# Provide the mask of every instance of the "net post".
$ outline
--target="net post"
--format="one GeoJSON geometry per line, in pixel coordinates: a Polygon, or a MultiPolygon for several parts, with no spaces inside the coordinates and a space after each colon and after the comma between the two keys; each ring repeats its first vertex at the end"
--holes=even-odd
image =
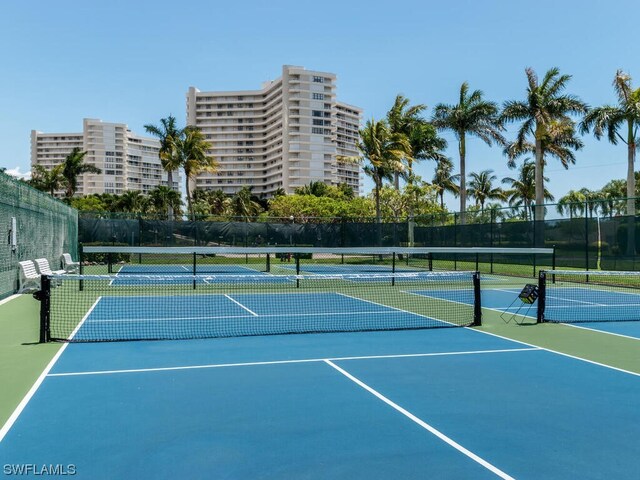
{"type": "MultiPolygon", "coordinates": [[[[392,254],[392,273],[395,273],[396,269],[396,254],[394,251],[392,254]]],[[[392,286],[395,286],[395,276],[392,276],[391,283],[392,286]]]]}
{"type": "Polygon", "coordinates": [[[267,253],[266,256],[266,272],[270,272],[271,270],[271,264],[270,257],[270,253],[267,253]]]}
{"type": "Polygon", "coordinates": [[[46,275],[41,275],[41,289],[38,293],[36,298],[41,301],[40,308],[40,331],[39,342],[42,343],[50,342],[50,288],[51,282],[50,277],[46,275]]]}
{"type": "MultiPolygon", "coordinates": [[[[84,254],[83,245],[81,242],[79,245],[79,274],[83,276],[84,270],[84,254]]],[[[79,291],[83,291],[83,280],[80,280],[78,285],[79,291]]]]}
{"type": "Polygon", "coordinates": [[[193,262],[192,268],[193,274],[193,289],[196,289],[196,284],[197,264],[197,259],[196,252],[193,252],[193,258],[192,262],[193,262]]]}
{"type": "Polygon", "coordinates": [[[107,263],[108,273],[111,274],[113,273],[113,262],[112,253],[108,253],[107,256],[107,263]]]}
{"type": "Polygon", "coordinates": [[[539,272],[538,281],[538,296],[537,319],[537,323],[542,323],[545,321],[544,316],[546,304],[546,272],[543,270],[539,272]]]}
{"type": "Polygon", "coordinates": [[[426,255],[428,255],[428,269],[429,271],[433,271],[433,256],[432,252],[430,252],[426,255]]]}
{"type": "Polygon", "coordinates": [[[300,285],[299,284],[300,278],[299,280],[300,272],[300,256],[297,252],[296,254],[294,254],[296,270],[296,288],[299,288],[300,285]]]}
{"type": "Polygon", "coordinates": [[[482,324],[481,294],[480,283],[480,272],[476,271],[473,275],[474,304],[474,311],[473,326],[481,326],[482,324]]]}
{"type": "Polygon", "coordinates": [[[478,271],[479,271],[479,255],[477,252],[475,255],[475,270],[478,271]]]}

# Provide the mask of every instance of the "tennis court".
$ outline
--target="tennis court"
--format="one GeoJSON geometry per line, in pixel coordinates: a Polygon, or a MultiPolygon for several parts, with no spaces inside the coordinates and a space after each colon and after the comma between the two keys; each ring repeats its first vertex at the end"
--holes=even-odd
{"type": "MultiPolygon", "coordinates": [[[[136,271],[106,275],[51,275],[42,280],[41,338],[65,341],[61,349],[0,432],[0,455],[8,464],[73,465],[79,478],[459,478],[632,479],[640,472],[640,424],[637,411],[640,385],[638,373],[502,337],[488,328],[479,329],[482,310],[512,313],[522,304],[513,303],[521,289],[510,278],[495,282],[490,274],[484,288],[477,272],[398,271],[292,275],[220,273],[215,275],[167,272],[141,275],[136,271]]],[[[624,298],[622,288],[560,284],[545,286],[544,298],[550,316],[556,314],[552,296],[564,292],[564,305],[587,294],[598,307],[594,288],[606,290],[611,308],[624,298]]],[[[609,321],[610,326],[640,324],[609,321]]]]}
{"type": "Polygon", "coordinates": [[[636,376],[467,329],[267,336],[183,341],[69,344],[0,445],[1,457],[12,463],[31,462],[74,464],[82,478],[348,478],[605,478],[636,478],[638,463],[640,423],[636,421],[640,384],[636,376]]]}

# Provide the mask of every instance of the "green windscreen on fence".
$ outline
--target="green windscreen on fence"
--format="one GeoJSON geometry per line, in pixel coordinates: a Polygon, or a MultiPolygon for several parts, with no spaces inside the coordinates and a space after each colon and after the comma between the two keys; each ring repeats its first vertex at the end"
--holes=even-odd
{"type": "Polygon", "coordinates": [[[0,299],[18,291],[19,287],[19,262],[25,260],[33,260],[37,258],[47,258],[52,269],[59,269],[62,253],[70,253],[75,261],[77,257],[78,214],[76,210],[55,199],[4,173],[0,173],[0,262],[0,299]]]}

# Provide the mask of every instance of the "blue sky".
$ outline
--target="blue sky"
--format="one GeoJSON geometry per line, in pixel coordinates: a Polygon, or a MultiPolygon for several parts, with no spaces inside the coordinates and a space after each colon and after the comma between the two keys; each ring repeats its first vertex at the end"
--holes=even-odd
{"type": "MultiPolygon", "coordinates": [[[[592,106],[615,101],[611,83],[618,67],[636,76],[635,85],[640,85],[640,57],[637,53],[637,2],[626,0],[542,0],[527,2],[517,0],[397,1],[265,1],[221,2],[200,0],[187,2],[116,0],[97,2],[35,0],[31,2],[4,2],[0,22],[0,116],[0,166],[26,173],[29,169],[31,128],[51,133],[80,131],[84,117],[127,123],[134,132],[143,133],[144,123],[154,123],[171,113],[185,123],[185,93],[190,85],[205,90],[258,89],[261,82],[278,76],[284,63],[337,73],[339,99],[363,108],[365,119],[383,117],[398,92],[431,108],[439,102],[454,103],[463,80],[495,102],[525,98],[525,68],[531,65],[541,76],[553,65],[574,76],[568,89],[592,106]]],[[[553,160],[545,171],[551,179],[548,187],[557,198],[574,188],[599,188],[612,178],[626,177],[626,149],[585,136],[585,146],[568,172],[553,160]]],[[[468,143],[468,172],[492,168],[499,177],[512,175],[500,150],[473,140],[468,143]]],[[[433,175],[433,165],[426,162],[416,169],[427,180],[433,175]]],[[[457,161],[456,139],[447,134],[450,155],[457,161]]]]}

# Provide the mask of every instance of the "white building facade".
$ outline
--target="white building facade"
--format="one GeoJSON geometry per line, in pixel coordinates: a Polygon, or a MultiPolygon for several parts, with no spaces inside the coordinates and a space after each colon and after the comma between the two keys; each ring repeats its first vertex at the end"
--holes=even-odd
{"type": "Polygon", "coordinates": [[[340,159],[358,157],[357,143],[362,109],[338,101],[336,95],[336,74],[306,70],[302,67],[283,66],[281,78],[265,83],[259,91],[202,92],[191,86],[187,94],[187,124],[201,129],[206,139],[212,146],[208,153],[218,162],[218,171],[214,173],[201,173],[192,181],[191,188],[219,190],[232,195],[244,186],[251,186],[254,194],[268,198],[280,189],[292,194],[296,188],[318,181],[331,185],[346,183],[359,195],[363,186],[360,166],[340,159]]]}
{"type": "MultiPolygon", "coordinates": [[[[46,133],[31,130],[31,165],[41,165],[49,169],[63,162],[66,156],[76,147],[86,151],[85,162],[101,169],[102,174],[83,174],[78,181],[77,196],[107,193],[120,194],[128,190],[137,190],[145,193],[160,185],[167,185],[167,174],[163,169],[158,155],[160,144],[157,139],[140,136],[130,131],[126,124],[103,122],[97,119],[84,119],[82,133],[46,133]]],[[[173,189],[180,190],[180,174],[176,170],[173,174],[173,189]]]]}

